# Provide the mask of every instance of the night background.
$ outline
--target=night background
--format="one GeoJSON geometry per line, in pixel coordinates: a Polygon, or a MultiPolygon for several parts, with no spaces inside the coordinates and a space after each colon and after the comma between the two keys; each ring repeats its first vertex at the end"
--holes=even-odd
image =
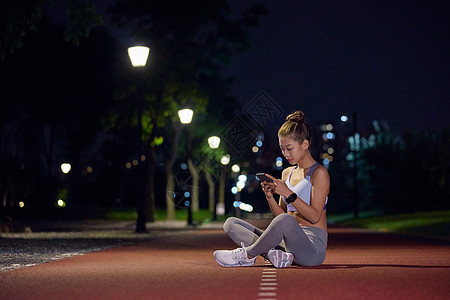
{"type": "Polygon", "coordinates": [[[1,80],[0,125],[0,215],[5,220],[24,220],[36,218],[109,218],[128,211],[133,219],[138,217],[137,230],[142,230],[146,222],[161,218],[185,218],[189,204],[197,222],[223,215],[266,213],[269,209],[254,177],[258,171],[279,176],[288,163],[281,158],[276,132],[286,116],[298,109],[303,110],[314,131],[312,150],[313,157],[329,169],[332,182],[327,211],[331,215],[392,214],[449,210],[450,155],[449,54],[449,1],[191,1],[28,1],[0,1],[0,72],[1,80]],[[126,48],[136,45],[149,46],[150,54],[145,67],[132,68],[126,48]],[[181,125],[177,112],[183,108],[193,109],[194,117],[189,125],[181,125]],[[207,141],[209,136],[218,136],[222,139],[218,149],[210,149],[207,141]],[[250,204],[254,210],[249,213],[234,207],[239,202],[250,204]],[[72,165],[67,175],[60,169],[63,162],[72,165]],[[239,172],[232,171],[232,165],[239,165],[239,172]],[[223,157],[231,161],[224,165],[223,157]]]}

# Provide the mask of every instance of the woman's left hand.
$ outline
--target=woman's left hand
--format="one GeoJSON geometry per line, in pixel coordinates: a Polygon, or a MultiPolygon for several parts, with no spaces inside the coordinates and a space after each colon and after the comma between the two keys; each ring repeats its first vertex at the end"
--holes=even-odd
{"type": "Polygon", "coordinates": [[[277,179],[269,174],[265,174],[275,182],[271,183],[271,188],[273,191],[275,193],[282,196],[288,197],[292,192],[288,187],[284,181],[280,179],[277,179]]]}

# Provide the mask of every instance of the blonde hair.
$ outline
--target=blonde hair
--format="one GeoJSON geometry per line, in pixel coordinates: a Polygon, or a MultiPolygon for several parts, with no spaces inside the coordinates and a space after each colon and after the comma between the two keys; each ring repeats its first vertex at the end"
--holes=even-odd
{"type": "Polygon", "coordinates": [[[311,130],[310,125],[305,122],[305,117],[303,111],[298,110],[291,114],[286,117],[286,121],[280,128],[278,132],[278,137],[289,137],[301,143],[306,139],[310,144],[311,140],[311,130]]]}

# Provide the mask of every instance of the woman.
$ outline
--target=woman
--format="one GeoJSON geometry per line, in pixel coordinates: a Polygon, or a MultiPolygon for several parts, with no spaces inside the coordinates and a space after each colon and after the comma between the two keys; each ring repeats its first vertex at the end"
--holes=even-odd
{"type": "Polygon", "coordinates": [[[275,217],[264,232],[249,223],[237,218],[228,218],[224,225],[224,230],[233,241],[242,247],[234,250],[219,250],[214,252],[214,257],[219,264],[226,267],[249,266],[253,265],[257,256],[261,255],[269,260],[277,268],[290,266],[293,262],[298,265],[309,266],[320,265],[325,258],[328,236],[327,232],[326,205],[328,198],[330,179],[326,168],[316,162],[311,155],[310,150],[311,129],[304,119],[303,111],[297,111],[287,116],[286,121],[278,131],[279,143],[282,153],[292,166],[287,168],[283,171],[281,180],[266,174],[273,182],[263,181],[261,185],[270,208],[275,217]],[[278,204],[274,198],[274,194],[281,195],[278,204]]]}

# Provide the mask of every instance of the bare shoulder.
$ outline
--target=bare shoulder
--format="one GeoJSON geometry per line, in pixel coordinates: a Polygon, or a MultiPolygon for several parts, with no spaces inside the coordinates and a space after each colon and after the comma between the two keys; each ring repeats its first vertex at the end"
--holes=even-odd
{"type": "Polygon", "coordinates": [[[283,170],[282,175],[282,180],[286,180],[291,172],[294,167],[295,169],[295,166],[290,166],[292,167],[289,167],[283,170]]]}
{"type": "Polygon", "coordinates": [[[312,174],[311,178],[313,181],[317,181],[317,180],[321,181],[325,180],[328,181],[330,180],[328,171],[324,166],[319,164],[314,170],[313,174],[312,174]]]}

